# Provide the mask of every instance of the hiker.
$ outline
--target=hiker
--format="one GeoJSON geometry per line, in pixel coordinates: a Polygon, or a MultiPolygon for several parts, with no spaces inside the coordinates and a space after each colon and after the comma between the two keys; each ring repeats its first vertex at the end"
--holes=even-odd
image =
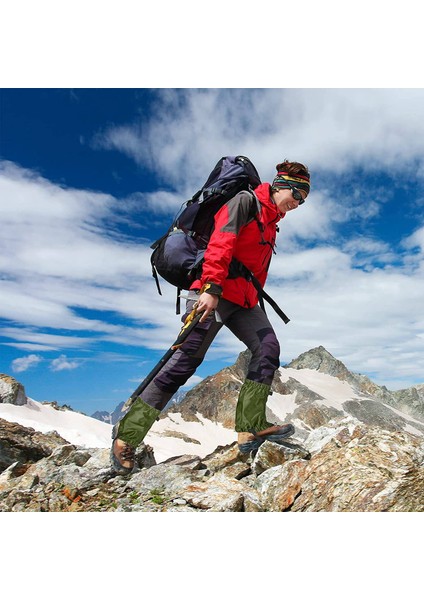
{"type": "Polygon", "coordinates": [[[265,415],[266,403],[269,395],[274,374],[280,365],[279,357],[280,347],[274,330],[267,316],[258,303],[258,293],[252,282],[242,276],[235,276],[230,271],[231,259],[237,259],[251,271],[263,287],[276,242],[277,224],[288,213],[303,204],[310,191],[310,177],[308,169],[303,164],[286,160],[276,166],[277,172],[272,184],[262,183],[253,190],[260,204],[259,212],[252,218],[252,194],[241,190],[215,214],[215,226],[206,249],[200,277],[190,287],[183,322],[192,311],[203,314],[184,342],[131,406],[129,410],[114,427],[112,436],[111,463],[116,473],[127,474],[133,470],[135,449],[142,441],[161,412],[178,389],[195,373],[217,333],[224,324],[252,353],[246,379],[241,387],[236,405],[235,424],[240,452],[245,453],[255,450],[266,440],[279,442],[295,433],[292,424],[274,425],[267,422],[265,415]]]}

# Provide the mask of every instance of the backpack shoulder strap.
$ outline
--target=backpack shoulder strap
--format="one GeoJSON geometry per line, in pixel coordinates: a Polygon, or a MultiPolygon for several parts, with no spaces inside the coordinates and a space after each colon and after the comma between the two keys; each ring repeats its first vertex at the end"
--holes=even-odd
{"type": "Polygon", "coordinates": [[[250,189],[244,192],[244,193],[249,195],[250,197],[249,222],[256,218],[257,221],[258,216],[261,212],[262,208],[261,204],[253,189],[249,188],[250,189]]]}
{"type": "Polygon", "coordinates": [[[255,220],[259,223],[258,216],[261,213],[262,207],[254,191],[250,188],[249,190],[242,190],[226,202],[226,205],[230,205],[233,201],[237,204],[237,208],[234,208],[234,211],[239,213],[239,219],[241,218],[241,222],[239,221],[239,225],[246,225],[255,220]],[[243,208],[240,211],[240,204],[243,208]]]}

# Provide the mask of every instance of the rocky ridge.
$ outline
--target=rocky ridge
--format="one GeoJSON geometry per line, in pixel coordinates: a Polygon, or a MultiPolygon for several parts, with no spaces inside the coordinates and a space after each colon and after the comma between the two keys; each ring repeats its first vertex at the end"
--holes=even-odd
{"type": "MultiPolygon", "coordinates": [[[[333,422],[331,427],[317,427],[304,442],[292,438],[285,447],[266,441],[254,456],[240,454],[237,444],[217,448],[215,452],[203,458],[192,455],[179,456],[156,465],[152,449],[142,444],[137,452],[137,466],[130,476],[115,476],[109,468],[108,449],[83,449],[57,440],[47,455],[31,463],[23,456],[0,473],[0,512],[182,512],[329,512],[424,511],[424,443],[422,438],[407,433],[391,432],[341,419],[333,422]]],[[[22,427],[22,437],[31,435],[22,427]]]]}
{"type": "Polygon", "coordinates": [[[362,394],[385,403],[413,417],[420,419],[424,419],[424,384],[419,385],[396,391],[389,391],[386,386],[380,386],[371,381],[367,376],[360,374],[350,372],[342,362],[332,356],[323,346],[319,346],[302,354],[296,359],[289,363],[285,368],[306,369],[304,368],[313,369],[333,376],[343,381],[347,381],[362,394]]]}
{"type": "Polygon", "coordinates": [[[137,449],[137,465],[132,474],[125,477],[117,476],[109,469],[109,449],[83,448],[68,442],[53,432],[44,436],[31,429],[0,420],[0,511],[58,511],[179,512],[354,511],[424,511],[424,420],[401,411],[388,402],[390,392],[377,386],[363,376],[350,373],[343,364],[320,347],[306,353],[276,373],[269,403],[268,418],[277,422],[289,420],[296,425],[296,434],[282,447],[266,441],[255,455],[241,455],[235,442],[222,446],[205,456],[198,456],[196,440],[184,436],[181,425],[175,428],[176,411],[199,430],[205,417],[232,427],[237,396],[246,372],[249,355],[243,352],[235,364],[208,378],[189,392],[179,405],[170,407],[163,416],[173,426],[163,434],[182,437],[195,452],[172,457],[157,464],[153,449],[143,444],[137,449]]]}
{"type": "MultiPolygon", "coordinates": [[[[391,392],[384,386],[379,386],[363,375],[350,372],[342,362],[333,357],[324,347],[320,346],[304,353],[276,372],[272,386],[273,394],[267,404],[267,417],[269,421],[279,423],[289,420],[295,420],[301,437],[305,438],[310,428],[324,425],[331,419],[337,417],[353,417],[366,424],[384,427],[392,431],[405,430],[424,433],[424,385],[397,392],[391,392]],[[339,390],[347,396],[343,403],[327,401],[325,390],[319,393],[302,382],[300,375],[308,370],[323,374],[322,381],[327,376],[348,384],[345,390],[339,390]],[[294,398],[292,405],[293,410],[284,411],[284,407],[289,405],[288,398],[294,398]],[[279,404],[272,399],[279,396],[279,404]]],[[[199,414],[230,429],[234,427],[235,408],[238,394],[247,372],[249,357],[249,350],[240,354],[235,364],[223,369],[213,376],[207,377],[187,394],[182,402],[171,407],[161,415],[162,419],[173,412],[179,412],[186,421],[197,420],[199,414]]]]}

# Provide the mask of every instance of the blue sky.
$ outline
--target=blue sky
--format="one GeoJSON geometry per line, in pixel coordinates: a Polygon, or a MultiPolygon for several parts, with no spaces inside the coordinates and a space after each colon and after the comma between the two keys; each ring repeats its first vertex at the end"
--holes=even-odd
{"type": "MultiPolygon", "coordinates": [[[[283,365],[311,347],[322,345],[354,371],[369,375],[374,381],[395,390],[424,382],[423,254],[424,244],[424,90],[416,89],[201,88],[115,89],[1,89],[0,90],[0,205],[2,224],[0,247],[0,371],[14,376],[24,384],[28,395],[37,400],[54,400],[90,414],[98,409],[111,410],[131,393],[175,339],[180,323],[174,309],[175,289],[164,283],[164,296],[159,298],[149,265],[150,244],[164,232],[181,203],[200,187],[218,159],[225,154],[245,154],[255,163],[263,181],[272,181],[277,163],[286,158],[307,163],[312,175],[312,191],[306,203],[283,220],[266,288],[292,319],[286,327],[270,309],[269,314],[281,341],[283,365]]],[[[191,384],[233,362],[244,346],[223,330],[191,384]]]]}

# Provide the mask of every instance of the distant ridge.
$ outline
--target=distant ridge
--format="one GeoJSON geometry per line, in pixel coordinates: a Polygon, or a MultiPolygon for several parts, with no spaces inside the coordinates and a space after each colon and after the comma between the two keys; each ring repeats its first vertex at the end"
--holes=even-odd
{"type": "MultiPolygon", "coordinates": [[[[392,432],[407,432],[422,437],[424,433],[423,385],[392,393],[384,386],[379,386],[363,375],[353,373],[321,345],[302,354],[276,372],[267,406],[267,419],[274,423],[292,422],[295,427],[297,439],[306,442],[320,427],[334,432],[342,423],[361,424],[392,432]]],[[[234,421],[238,393],[247,374],[250,352],[244,351],[238,357],[235,363],[206,378],[184,395],[181,401],[172,401],[146,436],[146,443],[154,448],[156,460],[161,461],[180,454],[194,454],[202,456],[213,451],[218,446],[235,442],[234,421]]],[[[110,446],[110,426],[122,416],[122,401],[112,413],[99,411],[96,419],[80,415],[75,412],[37,403],[27,398],[27,405],[0,404],[0,417],[45,432],[56,430],[67,440],[81,445],[106,448],[110,446]],[[80,419],[77,428],[70,423],[80,419]]],[[[9,399],[12,388],[17,395],[19,383],[5,375],[2,389],[9,399]]]]}
{"type": "MultiPolygon", "coordinates": [[[[385,424],[390,429],[399,426],[399,420],[404,419],[402,426],[406,426],[405,418],[409,416],[424,421],[424,385],[397,392],[391,392],[384,386],[377,385],[366,376],[349,371],[342,361],[336,358],[321,345],[303,353],[276,372],[272,386],[273,394],[268,402],[267,409],[268,421],[279,422],[292,415],[292,411],[285,410],[287,403],[283,397],[296,395],[297,408],[306,403],[315,405],[316,411],[329,413],[321,416],[324,420],[335,414],[351,416],[368,423],[385,424]],[[348,384],[345,402],[351,402],[342,407],[339,402],[332,402],[303,383],[301,373],[306,370],[314,371],[348,384]],[[390,407],[403,412],[403,418],[391,412],[390,407]],[[276,394],[280,394],[279,402],[275,402],[276,394]],[[365,406],[366,400],[372,403],[365,406]],[[324,411],[323,404],[327,407],[324,411]]],[[[199,415],[230,428],[234,428],[234,419],[237,396],[247,372],[250,354],[247,350],[240,354],[235,364],[208,377],[187,393],[185,399],[176,406],[172,406],[162,414],[162,418],[176,412],[180,413],[186,421],[196,421],[199,415]]]]}

